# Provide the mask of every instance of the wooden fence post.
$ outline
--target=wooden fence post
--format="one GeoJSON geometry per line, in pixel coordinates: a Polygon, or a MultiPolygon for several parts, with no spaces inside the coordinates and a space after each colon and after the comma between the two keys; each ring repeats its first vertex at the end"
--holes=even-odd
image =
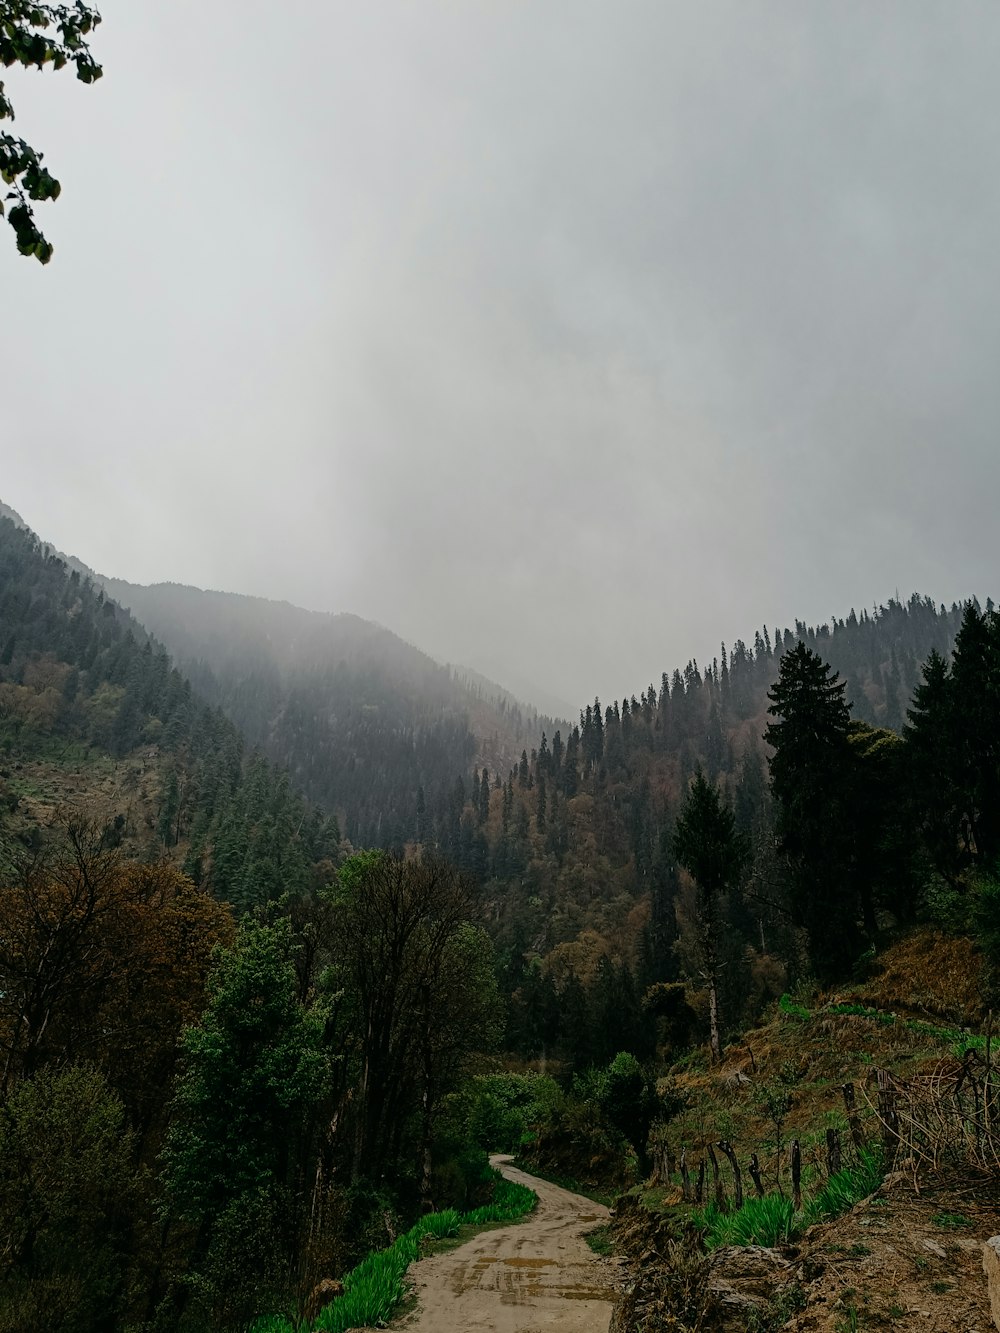
{"type": "Polygon", "coordinates": [[[743,1206],[743,1191],[741,1174],[734,1149],[728,1141],[724,1140],[718,1142],[718,1146],[728,1159],[732,1170],[734,1186],[734,1205],[737,1211],[743,1206]]]}
{"type": "Polygon", "coordinates": [[[726,1211],[726,1198],[717,1159],[712,1144],[708,1143],[707,1149],[712,1169],[715,1197],[718,1208],[722,1211],[726,1211]]]}
{"type": "Polygon", "coordinates": [[[793,1207],[795,1212],[801,1211],[802,1204],[801,1187],[801,1156],[799,1140],[795,1139],[792,1144],[791,1153],[791,1169],[793,1192],[793,1207]]]}
{"type": "Polygon", "coordinates": [[[853,1083],[848,1083],[842,1086],[842,1092],[854,1145],[860,1155],[865,1145],[865,1140],[855,1101],[855,1091],[853,1083]]]}
{"type": "Polygon", "coordinates": [[[828,1174],[831,1176],[838,1173],[842,1168],[842,1155],[839,1131],[833,1128],[828,1128],[826,1132],[827,1156],[828,1174]]]}
{"type": "Polygon", "coordinates": [[[879,1069],[877,1073],[877,1087],[878,1113],[882,1128],[883,1151],[886,1168],[894,1161],[899,1140],[898,1121],[895,1093],[891,1076],[887,1070],[879,1069]]]}
{"type": "Polygon", "coordinates": [[[749,1172],[753,1182],[756,1193],[759,1198],[765,1198],[765,1191],[761,1177],[758,1155],[754,1153],[751,1158],[749,1164],[749,1172]]]}

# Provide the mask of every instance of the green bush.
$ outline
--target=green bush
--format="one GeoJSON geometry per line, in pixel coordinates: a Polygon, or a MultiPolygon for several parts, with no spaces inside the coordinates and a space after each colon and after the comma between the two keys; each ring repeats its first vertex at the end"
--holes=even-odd
{"type": "Polygon", "coordinates": [[[107,1327],[119,1315],[127,1296],[125,1283],[131,1239],[130,1223],[139,1205],[133,1134],[126,1128],[125,1110],[98,1070],[81,1065],[57,1071],[47,1067],[18,1085],[7,1098],[0,1121],[0,1248],[4,1252],[0,1285],[0,1333],[20,1333],[29,1328],[43,1328],[54,1333],[82,1333],[107,1327]]]}
{"type": "Polygon", "coordinates": [[[544,1119],[550,1107],[560,1099],[561,1093],[555,1081],[547,1075],[502,1073],[475,1077],[459,1097],[467,1131],[473,1142],[486,1151],[515,1152],[526,1140],[531,1138],[538,1123],[544,1119]]]}

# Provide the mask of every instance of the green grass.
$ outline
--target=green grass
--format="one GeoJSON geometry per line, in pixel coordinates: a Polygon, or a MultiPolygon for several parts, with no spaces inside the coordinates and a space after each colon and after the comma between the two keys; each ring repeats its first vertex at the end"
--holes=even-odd
{"type": "Polygon", "coordinates": [[[811,1199],[804,1210],[803,1217],[805,1226],[840,1215],[874,1192],[882,1182],[884,1171],[881,1154],[869,1149],[861,1149],[857,1166],[847,1167],[832,1175],[821,1190],[811,1199]]]}
{"type": "Polygon", "coordinates": [[[857,1003],[842,1003],[827,1006],[823,1011],[828,1013],[869,1018],[883,1026],[899,1026],[916,1034],[946,1043],[957,1058],[963,1058],[968,1051],[978,1051],[985,1047],[985,1037],[950,1027],[933,1024],[917,1019],[899,1018],[894,1014],[857,1003]]]}
{"type": "Polygon", "coordinates": [[[862,1150],[858,1164],[835,1173],[797,1215],[791,1200],[779,1195],[747,1199],[739,1210],[724,1213],[714,1202],[693,1213],[693,1221],[704,1230],[706,1247],[750,1245],[772,1246],[788,1242],[812,1224],[838,1216],[874,1192],[882,1181],[884,1173],[880,1154],[869,1150],[862,1150]]]}
{"type": "Polygon", "coordinates": [[[811,1017],[811,1011],[805,1006],[793,1000],[789,994],[785,993],[780,998],[778,1003],[780,1012],[788,1017],[793,1017],[800,1020],[805,1020],[811,1017]]]}
{"type": "Polygon", "coordinates": [[[898,1026],[919,1035],[946,1043],[957,1058],[962,1059],[970,1051],[981,1051],[985,1045],[985,1037],[954,1028],[930,1023],[918,1019],[900,1018],[893,1013],[855,1002],[829,1004],[813,1011],[795,1001],[787,994],[783,994],[778,1002],[779,1011],[786,1017],[804,1021],[822,1013],[866,1018],[884,1027],[898,1026]]]}
{"type": "Polygon", "coordinates": [[[463,1214],[461,1219],[463,1224],[476,1225],[510,1222],[514,1221],[531,1211],[537,1202],[537,1196],[529,1187],[501,1178],[496,1186],[492,1201],[488,1204],[463,1214]]]}
{"type": "MultiPolygon", "coordinates": [[[[344,1292],[321,1311],[313,1327],[327,1333],[344,1333],[351,1329],[381,1326],[389,1321],[404,1295],[404,1276],[410,1264],[421,1257],[422,1247],[428,1239],[438,1241],[456,1234],[462,1225],[481,1226],[515,1221],[533,1209],[538,1198],[528,1187],[508,1181],[498,1176],[492,1201],[487,1205],[462,1214],[453,1209],[427,1215],[386,1249],[372,1253],[344,1277],[344,1292]]],[[[263,1316],[252,1325],[252,1333],[293,1333],[293,1323],[281,1316],[263,1316]]]]}
{"type": "Polygon", "coordinates": [[[729,1213],[722,1212],[714,1202],[693,1214],[694,1222],[705,1229],[705,1242],[707,1247],[751,1245],[772,1246],[789,1241],[792,1235],[794,1214],[792,1201],[777,1195],[748,1199],[739,1210],[729,1213]]]}
{"type": "Polygon", "coordinates": [[[584,1239],[591,1250],[598,1255],[606,1257],[613,1253],[613,1245],[610,1225],[604,1224],[584,1233],[584,1239]]]}
{"type": "Polygon", "coordinates": [[[621,1190],[606,1190],[588,1182],[581,1182],[575,1178],[548,1171],[526,1158],[516,1157],[513,1164],[549,1183],[608,1207],[612,1205],[622,1192],[621,1190]]]}

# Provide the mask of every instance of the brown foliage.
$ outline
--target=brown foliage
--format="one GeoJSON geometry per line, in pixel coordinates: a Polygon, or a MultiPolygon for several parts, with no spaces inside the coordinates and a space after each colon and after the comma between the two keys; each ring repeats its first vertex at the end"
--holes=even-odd
{"type": "Polygon", "coordinates": [[[0,892],[0,1087],[3,1091],[44,1064],[86,1060],[99,1065],[124,1100],[133,1121],[144,1133],[158,1114],[173,1069],[181,1027],[198,1017],[213,948],[232,939],[233,925],[228,909],[203,895],[175,868],[166,864],[143,865],[126,861],[119,851],[107,848],[93,827],[67,823],[62,850],[24,865],[0,892]]]}

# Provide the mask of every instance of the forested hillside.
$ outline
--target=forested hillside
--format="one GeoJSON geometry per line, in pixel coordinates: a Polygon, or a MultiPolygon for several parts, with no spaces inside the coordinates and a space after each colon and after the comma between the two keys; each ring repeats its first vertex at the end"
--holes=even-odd
{"type": "MultiPolygon", "coordinates": [[[[949,655],[962,622],[963,609],[938,607],[918,596],[820,626],[757,632],[752,646],[740,641],[703,669],[693,661],[640,692],[606,705],[595,699],[568,734],[550,734],[499,781],[494,776],[456,785],[451,806],[436,816],[432,837],[445,854],[484,881],[494,928],[507,962],[506,984],[513,995],[510,1042],[525,1054],[558,1053],[580,1068],[621,1048],[650,1051],[655,1027],[642,998],[654,984],[686,980],[697,1004],[705,1005],[703,925],[696,888],[678,864],[674,830],[694,774],[700,770],[733,809],[736,830],[747,843],[747,855],[719,910],[720,994],[724,1027],[738,1026],[815,965],[804,932],[807,921],[789,904],[793,878],[788,853],[777,848],[766,734],[783,656],[799,644],[840,672],[850,710],[851,747],[865,758],[874,784],[842,818],[854,839],[853,817],[866,819],[868,840],[886,839],[870,863],[880,882],[856,908],[872,924],[875,907],[901,918],[913,913],[917,817],[907,805],[913,793],[903,765],[900,733],[924,663],[933,654],[949,655]]],[[[846,947],[862,950],[861,935],[852,930],[846,947]]],[[[830,790],[828,818],[839,808],[830,790]]],[[[660,1004],[679,1004],[680,991],[660,1004]]]]}
{"type": "Polygon", "coordinates": [[[199,694],[229,715],[249,741],[286,769],[298,789],[340,818],[344,833],[356,845],[402,846],[418,837],[426,808],[442,807],[457,777],[480,765],[504,772],[523,746],[536,746],[542,729],[554,724],[481,677],[442,666],[389,631],[354,615],[325,615],[262,599],[166,584],[144,587],[104,578],[106,592],[127,607],[164,642],[199,694]]]}
{"type": "Polygon", "coordinates": [[[340,838],[336,825],[306,805],[281,772],[247,749],[235,725],[200,699],[159,646],[135,620],[25,530],[4,517],[0,519],[0,745],[2,749],[3,837],[8,848],[39,846],[44,827],[66,803],[95,820],[114,820],[116,838],[129,850],[147,856],[167,852],[216,897],[245,907],[309,885],[315,865],[336,854],[340,838]]]}
{"type": "Polygon", "coordinates": [[[348,856],[335,825],[294,791],[286,774],[246,748],[233,723],[201,701],[158,644],[124,611],[14,521],[0,516],[0,1200],[0,1330],[142,1330],[165,1333],[245,1328],[259,1313],[286,1309],[300,1317],[319,1278],[344,1271],[432,1203],[470,1207],[488,1203],[497,1185],[482,1151],[447,1101],[503,1030],[503,1009],[473,886],[432,857],[404,862],[378,852],[348,856]]]}

